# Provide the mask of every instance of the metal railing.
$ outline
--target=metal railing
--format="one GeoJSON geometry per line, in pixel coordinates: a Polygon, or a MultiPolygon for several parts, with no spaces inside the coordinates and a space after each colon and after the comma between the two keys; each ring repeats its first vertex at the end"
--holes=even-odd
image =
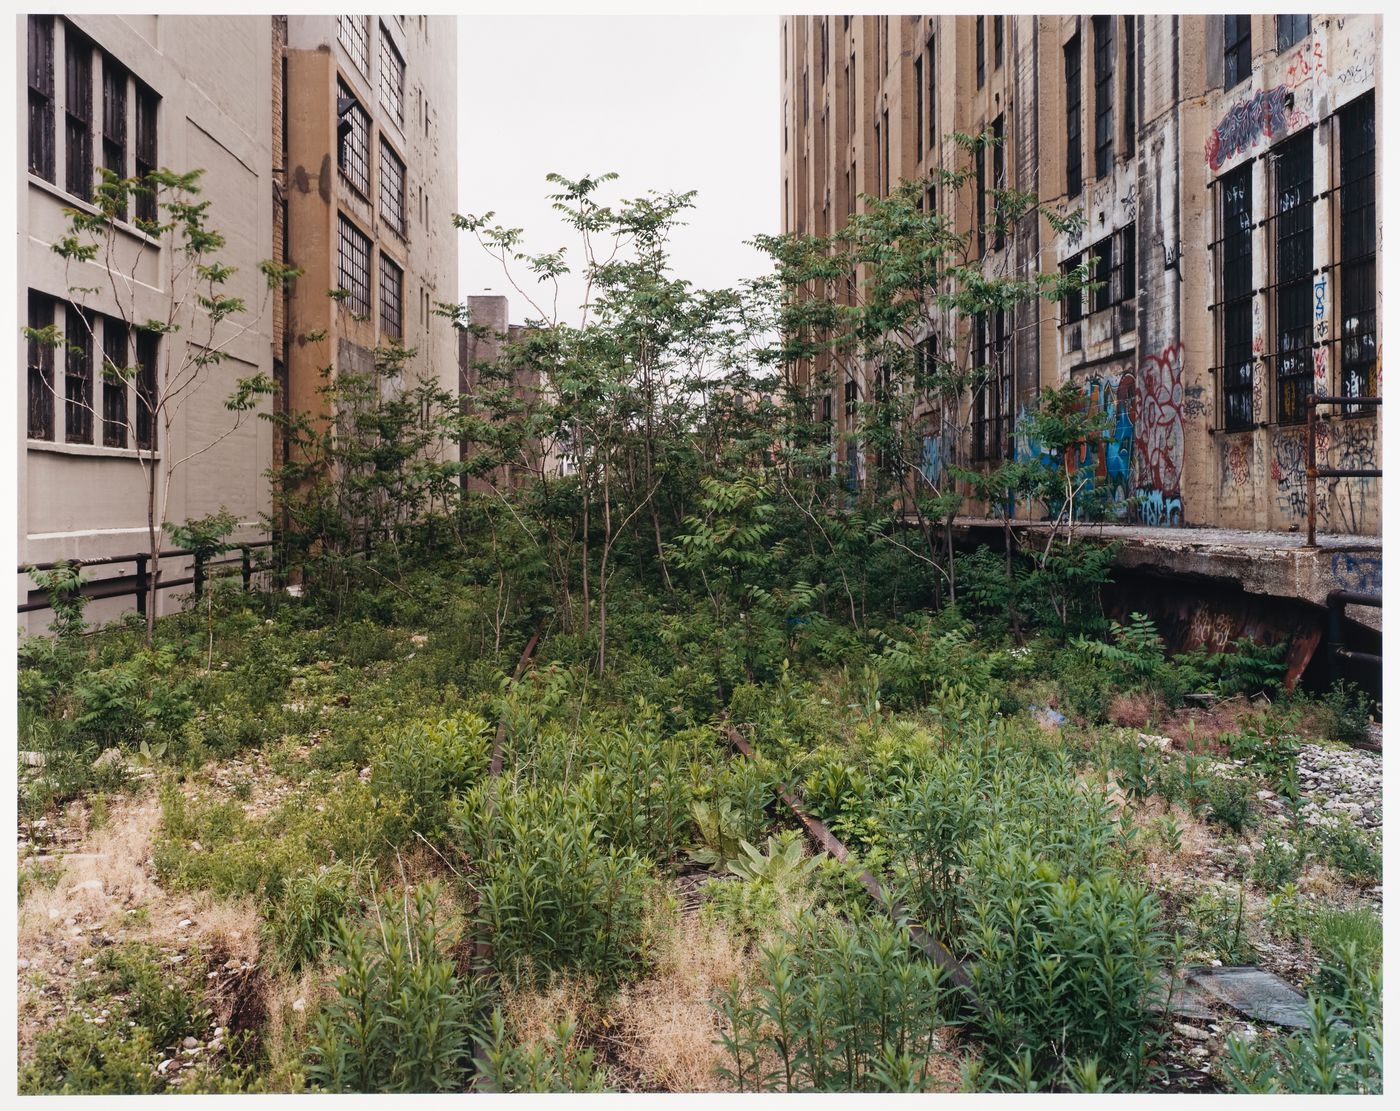
{"type": "MultiPolygon", "coordinates": [[[[24,575],[32,571],[48,571],[65,566],[78,568],[135,564],[135,576],[129,580],[125,577],[82,584],[78,591],[91,600],[136,596],[137,612],[144,616],[152,586],[149,573],[150,552],[128,554],[81,559],[58,560],[44,563],[19,565],[17,574],[24,575]]],[[[271,539],[232,546],[229,551],[238,553],[227,558],[208,560],[191,549],[161,550],[159,560],[195,556],[192,575],[171,579],[158,574],[154,589],[159,590],[193,585],[196,599],[201,597],[208,572],[211,568],[239,565],[244,591],[250,589],[253,571],[252,551],[272,546],[271,539]]],[[[51,608],[51,602],[47,599],[20,603],[17,607],[17,613],[33,612],[51,608]]]]}
{"type": "Polygon", "coordinates": [[[1308,522],[1307,547],[1316,547],[1316,492],[1318,478],[1382,478],[1382,471],[1378,468],[1344,468],[1318,467],[1316,459],[1317,406],[1325,404],[1336,404],[1379,407],[1382,400],[1379,396],[1342,397],[1327,395],[1312,394],[1307,397],[1306,435],[1307,445],[1307,518],[1308,522]]]}

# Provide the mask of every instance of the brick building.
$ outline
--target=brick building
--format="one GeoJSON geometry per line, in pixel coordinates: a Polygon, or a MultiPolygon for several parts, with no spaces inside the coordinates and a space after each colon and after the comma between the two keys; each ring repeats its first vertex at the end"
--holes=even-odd
{"type": "MultiPolygon", "coordinates": [[[[981,334],[946,317],[929,320],[929,334],[991,368],[985,385],[967,398],[969,431],[952,444],[927,436],[924,470],[939,473],[946,460],[985,466],[1038,451],[1017,425],[1040,389],[1074,382],[1108,417],[1109,433],[1069,462],[1122,495],[1125,518],[1142,523],[1288,531],[1306,527],[1306,396],[1368,396],[1380,390],[1378,162],[1380,20],[1378,16],[785,16],[782,26],[783,230],[828,235],[898,180],[924,178],[937,168],[974,170],[984,185],[1030,192],[1062,215],[1080,208],[1088,222],[1078,238],[1056,233],[1038,213],[1025,218],[1002,243],[987,235],[985,267],[997,275],[1026,277],[1076,266],[1093,257],[1100,288],[1074,300],[1025,302],[981,334]],[[954,131],[1001,136],[979,165],[949,138],[954,131]]],[[[1380,428],[1374,407],[1333,405],[1316,434],[1319,465],[1362,470],[1380,466],[1380,428]]],[[[1317,484],[1319,531],[1376,535],[1380,529],[1380,480],[1332,477],[1317,484]]],[[[927,200],[974,234],[990,207],[935,187],[927,200]]],[[[829,410],[852,469],[862,465],[839,392],[864,391],[869,382],[835,383],[829,410]]]]}

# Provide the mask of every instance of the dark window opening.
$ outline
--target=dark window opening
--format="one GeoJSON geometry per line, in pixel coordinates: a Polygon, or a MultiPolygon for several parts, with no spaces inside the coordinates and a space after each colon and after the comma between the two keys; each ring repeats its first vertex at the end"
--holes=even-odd
{"type": "MultiPolygon", "coordinates": [[[[994,142],[992,149],[993,176],[993,189],[1000,191],[1006,188],[1005,172],[1004,125],[1004,117],[999,115],[993,122],[992,131],[994,142]]],[[[994,220],[995,224],[993,250],[1002,250],[1006,244],[1003,206],[998,196],[994,208],[994,220]]]]}
{"type": "Polygon", "coordinates": [[[977,314],[973,321],[973,341],[975,356],[979,360],[980,384],[974,394],[972,428],[974,461],[980,462],[1008,458],[1010,445],[1011,412],[1010,318],[1005,311],[991,313],[991,330],[986,312],[977,314]]]}
{"type": "Polygon", "coordinates": [[[370,185],[369,156],[369,117],[344,81],[338,81],[338,97],[354,101],[345,116],[350,126],[338,148],[339,169],[351,186],[362,196],[368,197],[370,185]]]}
{"type": "Polygon", "coordinates": [[[937,132],[936,89],[935,38],[931,35],[926,44],[926,56],[927,60],[925,70],[927,91],[926,98],[927,124],[927,142],[929,153],[934,154],[938,151],[939,139],[937,132]]]}
{"type": "MultiPolygon", "coordinates": [[[[1374,93],[1368,93],[1340,110],[1340,263],[1341,390],[1344,397],[1375,396],[1379,389],[1376,326],[1377,300],[1375,178],[1376,162],[1374,93]]],[[[1358,406],[1348,408],[1348,412],[1366,411],[1358,406]]]]}
{"type": "Polygon", "coordinates": [[[888,195],[891,187],[891,161],[890,156],[891,136],[888,109],[882,111],[883,133],[882,174],[882,195],[888,195]]]}
{"type": "Polygon", "coordinates": [[[925,150],[924,141],[924,109],[923,58],[914,58],[915,121],[916,143],[916,161],[922,162],[925,150]]]}
{"type": "Polygon", "coordinates": [[[981,89],[985,83],[985,17],[977,16],[975,21],[976,45],[976,88],[981,89]]]}
{"type": "Polygon", "coordinates": [[[370,243],[368,238],[343,215],[339,219],[338,272],[339,287],[348,293],[344,303],[355,316],[369,317],[371,309],[370,268],[370,243]]]}
{"type": "Polygon", "coordinates": [[[402,339],[403,333],[402,306],[403,282],[403,270],[382,253],[380,259],[380,319],[381,331],[384,335],[397,339],[402,339]]]}
{"type": "MultiPolygon", "coordinates": [[[[1079,322],[1084,316],[1084,290],[1080,288],[1070,291],[1062,300],[1062,324],[1067,325],[1079,322]]],[[[1082,253],[1065,260],[1061,265],[1061,273],[1067,279],[1077,279],[1075,272],[1084,262],[1086,256],[1082,253]]]]}
{"type": "Polygon", "coordinates": [[[1252,428],[1254,421],[1253,391],[1252,242],[1252,163],[1239,168],[1221,179],[1220,219],[1222,232],[1218,246],[1222,253],[1221,300],[1224,426],[1228,430],[1252,428]]]}
{"type": "Polygon", "coordinates": [[[79,307],[68,305],[66,312],[65,408],[65,439],[68,443],[91,444],[93,440],[92,417],[93,394],[92,389],[92,336],[88,321],[79,307]]]}
{"type": "Polygon", "coordinates": [[[1002,66],[1004,54],[1004,16],[993,16],[994,36],[994,65],[997,69],[1002,66]]]}
{"type": "Polygon", "coordinates": [[[30,172],[52,183],[55,177],[55,129],[54,20],[52,16],[32,16],[28,16],[28,167],[30,172]]]}
{"type": "Polygon", "coordinates": [[[103,446],[125,448],[128,444],[128,383],[124,373],[129,365],[129,328],[125,322],[111,318],[103,318],[103,371],[102,394],[103,420],[103,446]]]}
{"type": "Polygon", "coordinates": [[[1072,198],[1079,195],[1082,189],[1083,149],[1081,130],[1081,82],[1080,41],[1077,34],[1064,46],[1064,57],[1067,140],[1066,153],[1066,194],[1072,198]]]}
{"type": "Polygon", "coordinates": [[[1137,16],[1124,16],[1124,94],[1123,98],[1124,112],[1124,154],[1131,157],[1135,151],[1137,94],[1137,79],[1136,75],[1137,63],[1137,16]]]}
{"type": "Polygon", "coordinates": [[[1313,342],[1313,150],[1311,130],[1278,147],[1274,163],[1275,265],[1276,382],[1278,421],[1285,423],[1306,420],[1306,398],[1314,391],[1313,342]]]}
{"type": "Polygon", "coordinates": [[[1281,52],[1288,49],[1308,36],[1310,32],[1310,14],[1305,14],[1276,15],[1277,43],[1277,49],[1281,52]]]}
{"type": "Polygon", "coordinates": [[[158,333],[138,330],[136,344],[137,363],[135,440],[137,449],[152,450],[156,447],[155,426],[155,411],[159,403],[157,381],[159,345],[160,338],[158,333]]]}
{"type": "MultiPolygon", "coordinates": [[[[149,175],[157,169],[157,110],[158,98],[154,92],[138,82],[136,86],[136,122],[135,177],[145,184],[149,175]]],[[[158,206],[155,186],[145,185],[138,191],[135,204],[137,221],[154,222],[158,217],[158,206]]]]}
{"type": "Polygon", "coordinates": [[[985,146],[978,145],[974,155],[975,169],[976,219],[977,249],[980,257],[986,250],[985,226],[986,216],[985,146]]]}
{"type": "Polygon", "coordinates": [[[1095,124],[1095,171],[1098,178],[1106,177],[1111,170],[1113,158],[1113,92],[1114,38],[1112,16],[1094,16],[1093,20],[1094,42],[1095,124]]]}
{"type": "Polygon", "coordinates": [[[93,175],[92,145],[93,85],[92,50],[90,44],[69,26],[65,35],[65,147],[66,161],[65,188],[72,195],[90,201],[92,197],[93,175]]]}
{"type": "Polygon", "coordinates": [[[1251,71],[1251,15],[1224,15],[1224,88],[1228,90],[1246,79],[1251,71]]]}
{"type": "MultiPolygon", "coordinates": [[[[54,346],[32,337],[28,341],[28,368],[27,383],[28,437],[32,439],[54,441],[54,346]]],[[[30,290],[28,297],[28,326],[35,331],[51,327],[55,322],[55,302],[51,297],[30,290]]]]}
{"type": "MultiPolygon", "coordinates": [[[[103,167],[120,179],[127,178],[127,100],[128,72],[110,57],[103,56],[103,114],[102,137],[103,167]]],[[[117,216],[123,220],[126,216],[125,203],[118,208],[117,216]]]]}

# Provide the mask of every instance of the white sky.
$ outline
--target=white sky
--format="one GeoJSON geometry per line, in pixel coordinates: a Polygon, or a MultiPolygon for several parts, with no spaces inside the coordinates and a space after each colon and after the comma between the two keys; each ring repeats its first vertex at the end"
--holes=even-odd
{"type": "MultiPolygon", "coordinates": [[[[743,242],[756,234],[780,231],[780,69],[778,16],[492,16],[458,14],[459,211],[477,215],[495,211],[494,223],[525,229],[524,249],[535,254],[567,246],[572,266],[579,263],[574,236],[550,206],[545,175],[552,171],[574,178],[613,171],[621,175],[601,196],[610,201],[657,191],[698,191],[694,208],[671,244],[675,274],[703,287],[729,286],[765,271],[764,257],[743,242]]],[[[520,323],[534,313],[469,233],[459,233],[459,299],[486,291],[510,297],[511,322],[520,323]]],[[[574,283],[559,296],[560,319],[575,323],[583,286],[574,283]]]]}

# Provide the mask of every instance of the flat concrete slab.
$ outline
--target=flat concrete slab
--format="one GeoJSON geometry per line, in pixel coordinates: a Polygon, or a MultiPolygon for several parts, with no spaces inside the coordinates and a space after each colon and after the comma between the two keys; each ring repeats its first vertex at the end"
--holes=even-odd
{"type": "Polygon", "coordinates": [[[1231,966],[1227,967],[1191,967],[1186,970],[1187,981],[1237,1011],[1259,1021],[1297,1029],[1308,1026],[1308,1001],[1300,991],[1277,976],[1254,966],[1231,966]]]}
{"type": "Polygon", "coordinates": [[[1217,1018],[1211,1006],[1211,997],[1179,978],[1174,979],[1168,1000],[1167,985],[1164,978],[1151,995],[1151,1007],[1154,1012],[1172,1017],[1181,1017],[1208,1021],[1217,1018]]]}

